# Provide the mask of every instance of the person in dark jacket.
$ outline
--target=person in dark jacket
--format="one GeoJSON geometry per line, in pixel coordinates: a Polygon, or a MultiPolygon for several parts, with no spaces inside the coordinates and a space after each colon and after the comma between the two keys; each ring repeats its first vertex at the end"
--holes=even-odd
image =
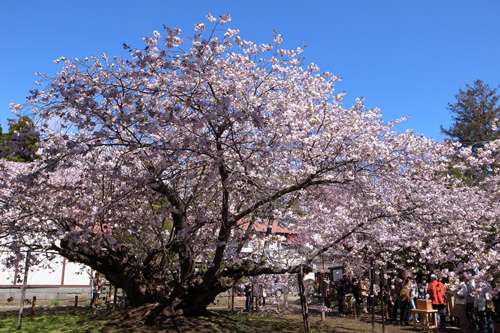
{"type": "Polygon", "coordinates": [[[244,289],[244,293],[246,298],[245,301],[245,308],[247,312],[250,312],[252,310],[253,302],[253,297],[252,286],[251,284],[247,284],[244,289]]]}
{"type": "Polygon", "coordinates": [[[411,311],[412,290],[412,285],[411,280],[407,272],[403,272],[400,280],[396,284],[396,291],[398,295],[399,304],[400,312],[400,319],[401,325],[409,325],[409,319],[411,311]]]}
{"type": "Polygon", "coordinates": [[[387,305],[388,315],[390,321],[395,322],[397,321],[397,311],[399,303],[398,302],[398,296],[396,290],[396,282],[394,277],[393,277],[388,280],[388,284],[385,287],[384,294],[385,292],[385,301],[387,305]]]}
{"type": "Polygon", "coordinates": [[[337,295],[339,311],[339,316],[344,317],[345,315],[345,300],[346,290],[348,289],[348,285],[349,279],[345,276],[339,280],[337,285],[336,286],[337,295]]]}

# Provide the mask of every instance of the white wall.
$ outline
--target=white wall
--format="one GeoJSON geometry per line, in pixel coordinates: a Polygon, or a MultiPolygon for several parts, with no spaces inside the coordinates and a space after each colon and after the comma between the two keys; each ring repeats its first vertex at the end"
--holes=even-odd
{"type": "MultiPolygon", "coordinates": [[[[80,264],[69,262],[64,258],[57,255],[55,259],[45,265],[39,265],[30,268],[28,275],[28,285],[33,286],[91,286],[91,272],[90,268],[80,264]],[[44,267],[47,265],[51,267],[44,267]]],[[[8,287],[6,286],[22,285],[22,281],[15,281],[15,267],[7,269],[2,262],[0,265],[0,286],[8,287]]],[[[0,253],[0,262],[6,257],[5,253],[0,253]]],[[[24,270],[20,275],[22,279],[24,275],[24,270]]]]}

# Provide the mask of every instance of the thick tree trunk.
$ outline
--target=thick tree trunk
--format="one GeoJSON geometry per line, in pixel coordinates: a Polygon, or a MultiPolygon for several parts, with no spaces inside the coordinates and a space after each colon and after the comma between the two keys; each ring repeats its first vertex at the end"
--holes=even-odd
{"type": "Polygon", "coordinates": [[[181,314],[185,315],[206,314],[208,305],[213,302],[218,294],[232,288],[239,279],[245,276],[253,276],[267,274],[273,274],[294,273],[299,271],[299,267],[293,267],[283,268],[265,265],[248,260],[243,260],[235,264],[226,266],[222,269],[215,270],[197,271],[189,269],[187,274],[172,274],[159,259],[162,251],[153,249],[150,253],[139,258],[130,251],[125,245],[119,248],[85,247],[75,244],[68,240],[62,240],[58,246],[54,245],[52,249],[72,261],[83,263],[104,275],[107,280],[117,287],[123,289],[126,293],[131,306],[140,306],[146,304],[156,303],[157,307],[148,314],[147,323],[152,324],[162,321],[167,314],[181,314]]]}
{"type": "Polygon", "coordinates": [[[17,330],[20,330],[22,325],[22,321],[24,308],[24,304],[26,293],[27,283],[28,279],[29,265],[29,261],[30,251],[29,249],[26,253],[25,265],[24,269],[25,269],[22,288],[21,290],[21,294],[20,307],[18,317],[17,330]]]}

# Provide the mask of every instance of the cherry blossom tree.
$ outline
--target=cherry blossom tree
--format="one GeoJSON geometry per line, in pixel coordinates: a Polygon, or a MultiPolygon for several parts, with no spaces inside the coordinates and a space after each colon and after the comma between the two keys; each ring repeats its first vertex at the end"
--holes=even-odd
{"type": "MultiPolygon", "coordinates": [[[[449,249],[468,242],[468,223],[484,218],[464,204],[464,196],[474,204],[482,203],[471,189],[463,186],[458,179],[443,176],[453,148],[408,132],[398,134],[392,130],[394,123],[384,123],[378,109],[366,110],[360,99],[351,108],[342,107],[343,93],[335,94],[334,84],[338,79],[330,73],[320,73],[315,63],[304,67],[300,55],[304,49],[281,50],[282,36],[275,33],[272,44],[258,44],[242,39],[237,30],[221,28],[231,17],[206,15],[213,28],[205,32],[205,24],[195,24],[196,35],[185,38],[179,29],[166,28],[166,37],[155,31],[143,49],[128,47],[130,59],[105,56],[71,60],[62,58],[55,61],[63,66],[54,77],[42,76],[39,84],[46,87],[33,92],[28,100],[43,142],[41,158],[20,168],[16,163],[1,162],[2,233],[13,250],[28,239],[71,260],[81,262],[104,274],[109,281],[126,291],[132,305],[160,302],[157,314],[166,307],[186,314],[204,311],[217,294],[232,287],[242,277],[299,272],[324,252],[348,255],[354,260],[366,260],[368,255],[389,260],[389,255],[402,250],[420,252],[422,260],[442,260],[431,253],[421,252],[424,242],[429,250],[440,248],[438,227],[450,228],[460,226],[449,243],[449,249]],[[273,233],[256,233],[252,223],[272,223],[273,219],[297,233],[297,247],[287,250],[272,246],[283,239],[273,233]],[[253,248],[252,254],[242,251],[244,242],[253,248]]],[[[454,253],[457,261],[472,252],[454,253]]],[[[14,111],[22,112],[24,106],[12,105],[14,111]]]]}

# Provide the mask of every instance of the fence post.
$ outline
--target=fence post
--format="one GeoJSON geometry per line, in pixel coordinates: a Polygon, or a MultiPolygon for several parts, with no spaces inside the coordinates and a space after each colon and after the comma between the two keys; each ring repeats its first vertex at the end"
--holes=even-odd
{"type": "Polygon", "coordinates": [[[354,319],[357,319],[357,306],[356,301],[354,298],[353,307],[353,315],[354,319]]]}
{"type": "Polygon", "coordinates": [[[34,316],[35,314],[36,298],[36,296],[33,296],[32,302],[31,315],[34,316]]]}
{"type": "Polygon", "coordinates": [[[76,315],[78,311],[77,309],[78,305],[78,295],[75,295],[74,306],[73,310],[73,314],[76,315]]]}

